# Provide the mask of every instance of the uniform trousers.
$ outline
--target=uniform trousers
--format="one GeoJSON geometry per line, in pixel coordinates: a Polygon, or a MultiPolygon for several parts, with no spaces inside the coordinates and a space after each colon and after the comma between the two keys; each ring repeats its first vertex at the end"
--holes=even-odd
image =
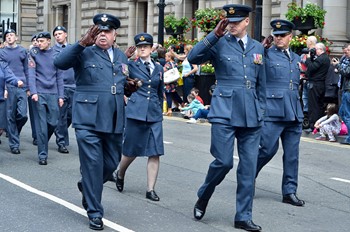
{"type": "Polygon", "coordinates": [[[34,103],[31,98],[31,96],[30,96],[27,98],[28,102],[28,107],[30,123],[31,127],[32,135],[32,139],[35,140],[37,139],[36,134],[35,123],[34,112],[33,114],[34,108],[33,110],[34,106],[34,103]]]}
{"type": "Polygon", "coordinates": [[[79,155],[82,178],[83,192],[85,198],[88,206],[87,211],[89,218],[101,217],[102,218],[104,214],[104,210],[101,201],[102,197],[103,183],[107,182],[112,175],[114,170],[116,170],[121,158],[122,148],[122,142],[123,138],[122,134],[106,133],[98,132],[90,130],[79,129],[75,129],[76,137],[79,151],[79,155]]]}
{"type": "Polygon", "coordinates": [[[38,145],[38,154],[39,160],[46,160],[48,155],[48,141],[54,131],[56,127],[58,122],[59,112],[58,98],[57,94],[38,94],[38,101],[33,103],[33,107],[35,122],[35,126],[37,135],[38,145]]]}
{"type": "Polygon", "coordinates": [[[64,103],[62,107],[60,107],[59,112],[59,118],[57,127],[55,131],[56,141],[56,143],[59,147],[64,146],[68,146],[69,144],[69,140],[68,127],[71,125],[72,121],[72,107],[73,97],[75,90],[74,88],[66,88],[65,86],[64,91],[64,103]]]}
{"type": "Polygon", "coordinates": [[[261,170],[274,156],[277,152],[279,147],[279,139],[280,137],[283,149],[283,166],[282,189],[282,194],[285,195],[296,193],[297,189],[298,179],[299,148],[300,139],[302,132],[302,123],[297,121],[288,122],[277,122],[265,121],[262,129],[260,146],[257,169],[257,177],[261,170]]]}
{"type": "Polygon", "coordinates": [[[205,181],[198,191],[198,198],[205,200],[209,200],[217,186],[222,182],[226,175],[233,167],[233,162],[234,140],[237,139],[237,145],[239,160],[237,171],[236,209],[235,221],[244,221],[252,219],[252,209],[254,189],[254,184],[256,169],[260,137],[260,133],[261,127],[248,128],[244,127],[236,127],[213,122],[211,129],[211,146],[210,151],[215,160],[210,164],[205,181]]]}
{"type": "Polygon", "coordinates": [[[9,86],[7,87],[8,93],[8,97],[6,102],[7,106],[7,130],[9,139],[9,143],[10,149],[19,148],[20,144],[20,140],[19,136],[23,126],[24,126],[28,119],[27,112],[27,99],[26,90],[23,88],[9,86]]]}

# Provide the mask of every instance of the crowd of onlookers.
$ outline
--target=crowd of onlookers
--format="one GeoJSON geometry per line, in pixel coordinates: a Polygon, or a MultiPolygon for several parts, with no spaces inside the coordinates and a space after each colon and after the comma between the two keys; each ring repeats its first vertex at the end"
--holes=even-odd
{"type": "MultiPolygon", "coordinates": [[[[348,99],[343,94],[347,95],[350,90],[348,85],[350,70],[349,66],[350,52],[350,44],[343,45],[343,54],[341,58],[330,58],[326,52],[322,43],[317,43],[317,38],[314,36],[309,36],[307,40],[307,47],[301,56],[302,61],[300,65],[301,75],[301,84],[300,92],[304,115],[303,130],[309,133],[312,132],[315,134],[319,132],[319,136],[315,138],[318,140],[327,140],[331,142],[337,141],[335,135],[346,135],[350,117],[349,104],[348,100],[342,101],[343,98],[348,99]],[[310,59],[306,61],[307,55],[310,59]],[[311,62],[317,60],[317,62],[311,62]]],[[[348,136],[342,143],[349,144],[350,140],[348,136]]]]}

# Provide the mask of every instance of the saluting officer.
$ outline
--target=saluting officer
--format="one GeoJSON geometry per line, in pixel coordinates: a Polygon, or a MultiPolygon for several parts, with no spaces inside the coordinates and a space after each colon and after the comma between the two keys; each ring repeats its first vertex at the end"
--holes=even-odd
{"type": "MultiPolygon", "coordinates": [[[[68,128],[71,124],[72,120],[72,109],[73,95],[76,87],[73,68],[69,68],[71,69],[63,70],[58,73],[62,76],[64,84],[64,105],[60,108],[60,112],[58,124],[55,131],[56,139],[56,143],[58,147],[58,152],[63,153],[69,153],[67,147],[65,147],[69,145],[69,137],[68,128]]],[[[65,48],[70,45],[67,42],[67,31],[65,27],[61,26],[56,26],[53,31],[53,36],[55,37],[56,43],[53,49],[56,56],[59,53],[65,48]]]]}
{"type": "Polygon", "coordinates": [[[32,101],[34,101],[33,109],[34,111],[35,125],[38,143],[38,151],[39,165],[47,165],[48,151],[48,140],[53,133],[58,123],[59,109],[63,104],[63,79],[58,74],[59,70],[55,67],[53,62],[54,58],[54,51],[50,48],[51,36],[49,32],[42,32],[37,35],[38,48],[35,47],[30,50],[29,59],[29,87],[32,101]]]}
{"type": "Polygon", "coordinates": [[[28,78],[28,62],[27,53],[26,49],[16,43],[17,42],[17,38],[15,30],[11,29],[7,29],[4,34],[4,37],[7,44],[0,52],[0,59],[4,60],[8,63],[9,67],[19,80],[21,80],[24,84],[24,86],[20,88],[16,85],[7,84],[8,97],[6,102],[7,108],[7,132],[9,139],[9,146],[13,154],[20,154],[20,133],[23,127],[28,120],[27,111],[27,97],[26,93],[28,90],[27,82],[28,78]]]}
{"type": "Polygon", "coordinates": [[[217,85],[212,96],[211,108],[207,118],[212,125],[211,134],[211,153],[215,159],[210,165],[205,181],[198,191],[198,199],[194,208],[194,217],[199,220],[204,216],[207,205],[217,185],[221,183],[227,174],[233,167],[233,159],[234,141],[237,137],[238,154],[240,159],[237,170],[236,214],[234,220],[234,227],[251,231],[260,231],[261,227],[252,222],[252,208],[254,188],[255,170],[257,162],[260,134],[265,106],[265,85],[264,50],[262,45],[247,35],[247,28],[250,21],[249,17],[250,7],[243,5],[230,4],[223,7],[227,14],[227,18],[221,20],[214,30],[193,48],[189,54],[188,59],[190,63],[200,64],[210,60],[214,64],[217,85]],[[226,27],[229,32],[226,34],[226,27]]]}
{"type": "Polygon", "coordinates": [[[128,74],[127,58],[123,52],[113,46],[117,34],[116,29],[120,28],[120,22],[118,18],[109,14],[98,14],[93,17],[94,26],[90,27],[86,34],[76,43],[62,50],[55,60],[55,65],[60,69],[68,69],[73,67],[75,72],[76,85],[76,89],[73,100],[73,119],[72,126],[74,127],[79,150],[79,156],[81,168],[82,180],[78,182],[78,187],[83,195],[82,203],[87,212],[89,219],[89,228],[96,230],[102,230],[104,227],[102,219],[104,211],[101,201],[102,196],[103,184],[109,180],[113,172],[117,167],[121,157],[124,125],[124,88],[130,92],[135,91],[134,81],[126,82],[128,74]]]}
{"type": "Polygon", "coordinates": [[[273,158],[277,151],[279,146],[279,139],[281,139],[284,153],[283,156],[282,201],[296,206],[303,206],[305,202],[299,199],[296,194],[298,183],[299,144],[302,131],[303,111],[301,106],[299,92],[300,73],[299,68],[300,57],[289,49],[289,45],[292,38],[292,31],[295,25],[287,20],[277,19],[270,22],[273,29],[274,45],[266,51],[266,71],[267,75],[266,86],[266,94],[267,100],[265,116],[260,145],[260,148],[256,175],[258,175],[262,168],[273,158]]]}
{"type": "Polygon", "coordinates": [[[128,100],[126,108],[126,119],[127,117],[123,148],[123,155],[120,164],[119,170],[116,174],[116,186],[119,192],[123,191],[125,173],[130,164],[134,161],[136,157],[143,156],[148,157],[147,170],[147,185],[146,198],[156,202],[160,200],[154,189],[159,169],[159,157],[164,154],[162,117],[163,94],[164,88],[163,71],[163,67],[151,60],[151,55],[153,42],[153,38],[150,34],[144,33],[140,33],[134,37],[136,47],[139,58],[135,61],[129,61],[129,67],[130,77],[139,79],[144,83],[138,91],[132,94],[128,100]]]}

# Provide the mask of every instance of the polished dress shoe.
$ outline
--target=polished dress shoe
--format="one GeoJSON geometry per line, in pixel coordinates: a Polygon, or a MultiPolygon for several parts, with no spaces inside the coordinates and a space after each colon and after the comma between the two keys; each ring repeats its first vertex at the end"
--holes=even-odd
{"type": "Polygon", "coordinates": [[[259,226],[255,224],[254,223],[252,220],[248,220],[246,221],[235,221],[234,223],[234,227],[238,229],[243,229],[247,231],[261,231],[262,228],[259,226]]]}
{"type": "Polygon", "coordinates": [[[146,198],[153,201],[159,201],[160,199],[154,190],[150,190],[152,191],[147,191],[146,194],[146,198]]]}
{"type": "Polygon", "coordinates": [[[33,140],[32,144],[36,146],[38,145],[37,139],[33,139],[33,140]]]}
{"type": "Polygon", "coordinates": [[[194,218],[198,220],[201,220],[203,217],[206,211],[206,208],[208,204],[208,200],[206,200],[198,199],[194,207],[194,218]]]}
{"type": "Polygon", "coordinates": [[[86,211],[88,207],[87,204],[86,200],[84,196],[83,191],[82,181],[80,181],[82,180],[78,181],[77,186],[82,195],[82,206],[83,206],[86,211]]]}
{"type": "Polygon", "coordinates": [[[47,165],[47,160],[43,159],[44,160],[39,160],[39,165],[47,165]]]}
{"type": "Polygon", "coordinates": [[[102,230],[104,229],[104,225],[102,219],[103,218],[100,218],[96,217],[98,218],[93,218],[89,219],[89,228],[93,230],[102,230]]]}
{"type": "Polygon", "coordinates": [[[12,150],[11,148],[11,153],[14,154],[20,154],[21,153],[19,149],[17,148],[13,148],[12,150]]]}
{"type": "Polygon", "coordinates": [[[122,192],[124,187],[124,179],[119,178],[119,171],[117,171],[116,176],[116,180],[115,178],[116,183],[116,187],[119,192],[122,192]]]}
{"type": "Polygon", "coordinates": [[[284,196],[283,197],[282,203],[283,201],[283,203],[287,203],[295,206],[302,206],[306,203],[304,201],[299,199],[296,195],[297,194],[289,194],[284,196]]]}
{"type": "Polygon", "coordinates": [[[68,149],[64,146],[59,146],[58,148],[58,152],[61,153],[69,153],[68,149]]]}

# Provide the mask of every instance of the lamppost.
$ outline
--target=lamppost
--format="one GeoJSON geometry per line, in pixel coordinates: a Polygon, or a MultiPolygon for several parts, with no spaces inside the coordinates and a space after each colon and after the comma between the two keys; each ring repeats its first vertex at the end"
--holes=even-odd
{"type": "Polygon", "coordinates": [[[255,18],[255,22],[254,35],[254,39],[258,40],[256,41],[261,41],[262,27],[262,6],[263,0],[256,0],[256,8],[255,13],[256,11],[255,18]]]}
{"type": "Polygon", "coordinates": [[[157,5],[159,9],[158,29],[158,44],[164,45],[164,11],[166,6],[169,5],[180,5],[182,2],[182,0],[159,0],[158,4],[157,5]]]}
{"type": "Polygon", "coordinates": [[[158,44],[164,45],[164,11],[166,6],[165,1],[166,0],[159,0],[159,3],[157,5],[159,9],[158,27],[158,44]]]}

